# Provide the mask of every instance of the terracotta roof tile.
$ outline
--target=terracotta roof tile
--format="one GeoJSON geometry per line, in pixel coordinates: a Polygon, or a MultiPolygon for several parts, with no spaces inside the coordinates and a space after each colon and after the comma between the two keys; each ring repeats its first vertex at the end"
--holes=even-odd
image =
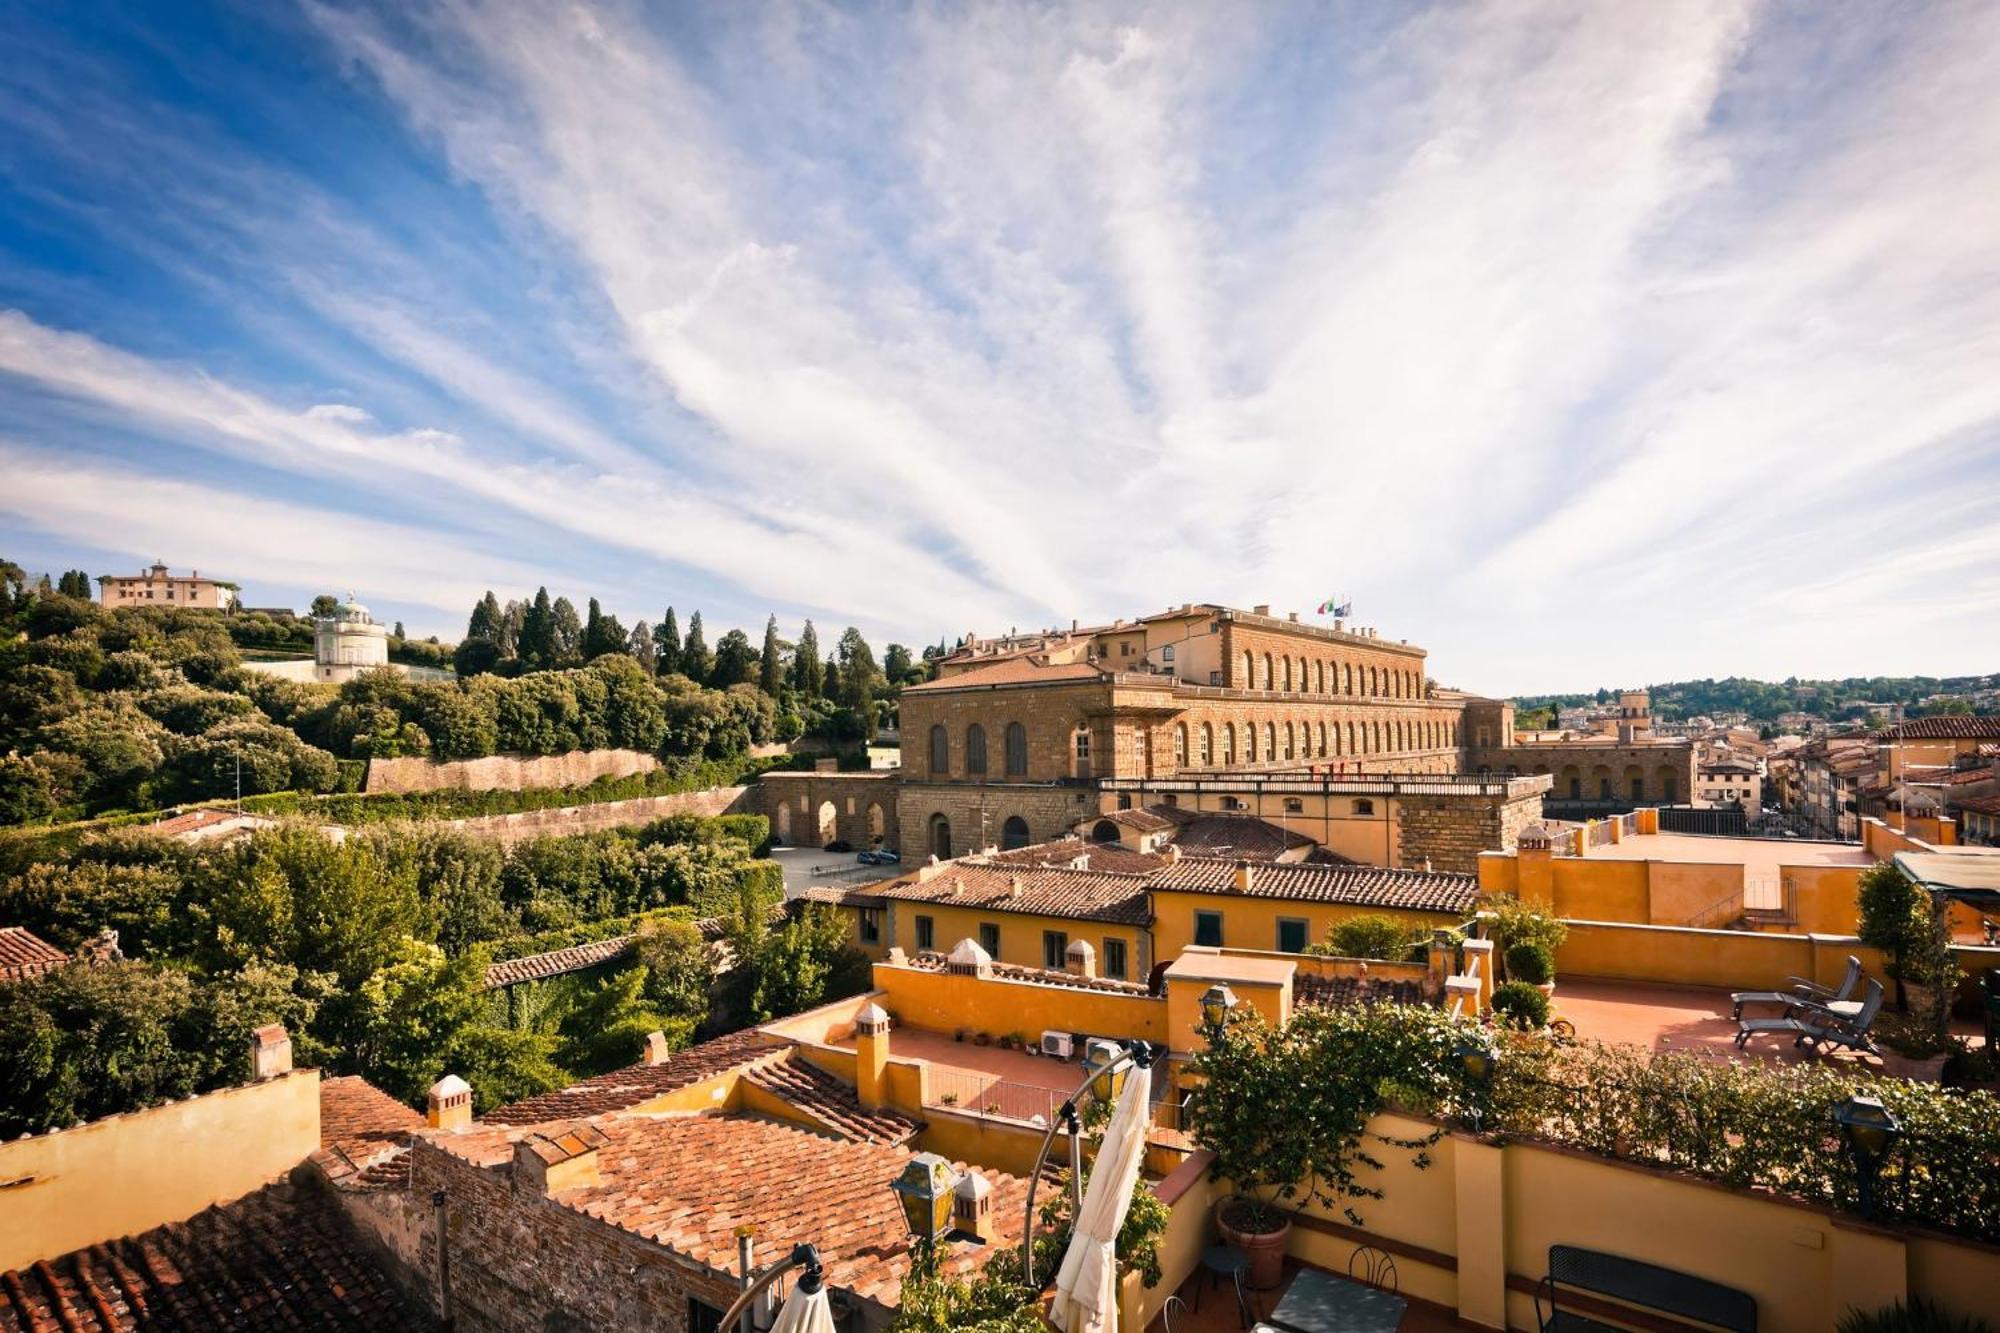
{"type": "Polygon", "coordinates": [[[67,954],[39,938],[23,927],[0,927],[0,981],[19,981],[42,975],[65,965],[71,961],[67,954]]]}
{"type": "Polygon", "coordinates": [[[2000,816],[2000,794],[1958,797],[1951,802],[1956,809],[1968,810],[1987,815],[2000,816]]]}
{"type": "Polygon", "coordinates": [[[871,1143],[902,1144],[914,1136],[922,1126],[905,1115],[890,1109],[869,1110],[862,1107],[852,1085],[813,1066],[794,1052],[791,1058],[750,1066],[742,1075],[750,1083],[777,1096],[843,1137],[871,1143]]]}
{"type": "Polygon", "coordinates": [[[1182,825],[1170,840],[1184,855],[1201,857],[1226,855],[1232,858],[1265,861],[1273,860],[1283,853],[1313,846],[1313,840],[1297,832],[1254,816],[1202,812],[1182,825]]]}
{"type": "Polygon", "coordinates": [[[1073,836],[997,853],[989,857],[966,858],[969,864],[1023,865],[1057,867],[1119,873],[1144,873],[1166,863],[1168,858],[1164,854],[1132,851],[1117,843],[1097,843],[1073,836]]]}
{"type": "Polygon", "coordinates": [[[637,1064],[585,1080],[556,1091],[541,1094],[495,1109],[481,1118],[486,1124],[525,1125],[585,1117],[629,1108],[657,1097],[759,1060],[781,1055],[792,1044],[751,1029],[740,1030],[673,1054],[662,1065],[637,1064]]]}
{"type": "Polygon", "coordinates": [[[485,974],[486,989],[495,989],[592,968],[623,957],[630,952],[635,935],[624,935],[524,957],[496,962],[488,967],[485,974]]]}
{"type": "Polygon", "coordinates": [[[1030,866],[984,865],[968,861],[947,863],[925,882],[912,879],[881,885],[874,890],[882,897],[903,901],[947,903],[977,910],[1013,912],[1140,925],[1151,921],[1143,875],[1030,866]]]}
{"type": "MultiPolygon", "coordinates": [[[[611,1115],[592,1121],[609,1140],[598,1152],[599,1183],[553,1195],[552,1203],[660,1244],[720,1273],[734,1270],[737,1226],[754,1222],[762,1252],[780,1255],[802,1241],[819,1247],[829,1284],[893,1308],[908,1264],[908,1229],[890,1184],[910,1158],[909,1149],[822,1135],[793,1125],[750,1117],[709,1115],[670,1117],[611,1115]]],[[[521,1130],[495,1130],[429,1139],[438,1148],[488,1167],[507,1162],[521,1130]]],[[[992,1213],[998,1244],[1018,1243],[1028,1182],[999,1173],[984,1172],[993,1187],[992,1213]]],[[[947,1266],[956,1275],[970,1275],[998,1246],[954,1245],[947,1266]]]]}
{"type": "MultiPolygon", "coordinates": [[[[1104,813],[1096,818],[1144,833],[1160,831],[1174,826],[1178,821],[1161,813],[1155,808],[1135,808],[1104,813]]],[[[1175,807],[1162,807],[1167,810],[1175,807]]]]}
{"type": "Polygon", "coordinates": [[[1101,680],[1106,674],[1097,665],[1088,663],[1053,665],[1037,661],[1031,656],[1019,656],[998,661],[993,664],[904,688],[904,694],[1013,685],[1062,683],[1101,680]]]}
{"type": "MultiPolygon", "coordinates": [[[[1471,910],[1479,892],[1476,876],[1461,873],[1399,869],[1371,866],[1343,866],[1300,863],[1255,863],[1247,896],[1459,914],[1471,910]]],[[[1186,858],[1150,876],[1147,886],[1157,890],[1238,894],[1236,864],[1230,860],[1186,858]]]]}
{"type": "Polygon", "coordinates": [[[329,1182],[343,1188],[374,1189],[399,1185],[408,1181],[408,1144],[412,1132],[426,1126],[425,1117],[357,1076],[340,1076],[320,1081],[321,1150],[310,1159],[329,1182]]]}
{"type": "MultiPolygon", "coordinates": [[[[1078,989],[1144,996],[1150,993],[1146,984],[1099,977],[1087,978],[1066,972],[994,962],[989,965],[994,978],[1078,989]]],[[[925,952],[910,956],[908,965],[931,971],[942,970],[948,965],[948,955],[936,952],[925,952]]]]}
{"type": "Polygon", "coordinates": [[[348,1227],[337,1202],[317,1188],[281,1182],[178,1223],[83,1249],[0,1276],[0,1333],[100,1333],[142,1329],[231,1331],[428,1329],[434,1326],[428,1312],[407,1300],[348,1227]]]}
{"type": "Polygon", "coordinates": [[[1294,1001],[1301,1007],[1340,1008],[1361,1007],[1381,1003],[1415,1005],[1423,1003],[1421,983],[1414,980],[1380,981],[1351,977],[1328,977],[1302,972],[1294,977],[1294,1001]]]}
{"type": "Polygon", "coordinates": [[[1878,733],[1883,739],[2000,739],[2000,716],[1935,716],[1909,720],[1878,733]]]}
{"type": "Polygon", "coordinates": [[[802,901],[826,906],[845,907],[880,907],[884,900],[870,888],[844,888],[833,886],[809,886],[791,901],[802,901]]]}

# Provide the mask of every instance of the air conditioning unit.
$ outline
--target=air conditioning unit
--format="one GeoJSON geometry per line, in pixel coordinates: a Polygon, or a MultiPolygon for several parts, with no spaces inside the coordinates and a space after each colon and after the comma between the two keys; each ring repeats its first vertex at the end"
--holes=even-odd
{"type": "Polygon", "coordinates": [[[1072,1035],[1067,1032],[1048,1030],[1041,1034],[1041,1051],[1045,1055],[1067,1060],[1073,1057],[1074,1043],[1072,1035]]]}

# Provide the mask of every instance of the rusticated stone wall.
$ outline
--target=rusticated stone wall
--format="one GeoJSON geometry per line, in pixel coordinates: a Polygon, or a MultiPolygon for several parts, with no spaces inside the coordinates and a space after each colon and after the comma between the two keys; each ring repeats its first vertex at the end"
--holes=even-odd
{"type": "Polygon", "coordinates": [[[1020,818],[1028,828],[1023,843],[1038,843],[1066,836],[1076,822],[1097,812],[1100,798],[1094,789],[1077,786],[935,783],[905,782],[897,797],[904,861],[922,861],[933,853],[933,817],[941,815],[949,827],[949,856],[957,857],[1003,842],[1007,820],[1020,818]]]}
{"type": "Polygon", "coordinates": [[[1398,864],[1419,867],[1427,861],[1434,870],[1476,873],[1481,851],[1514,851],[1521,828],[1541,817],[1541,794],[1506,800],[1477,801],[1451,797],[1408,795],[1396,799],[1400,843],[1398,864]]]}
{"type": "Polygon", "coordinates": [[[441,825],[474,837],[489,838],[508,844],[535,837],[581,833],[602,829],[643,825],[672,814],[689,813],[706,816],[746,812],[760,812],[757,803],[746,798],[756,789],[734,786],[617,801],[446,821],[441,825]]]}
{"type": "Polygon", "coordinates": [[[660,765],[652,754],[630,750],[604,749],[545,756],[497,755],[473,760],[441,761],[412,757],[370,760],[364,789],[367,793],[442,790],[518,790],[534,788],[582,786],[603,777],[622,777],[654,771],[660,765]]]}

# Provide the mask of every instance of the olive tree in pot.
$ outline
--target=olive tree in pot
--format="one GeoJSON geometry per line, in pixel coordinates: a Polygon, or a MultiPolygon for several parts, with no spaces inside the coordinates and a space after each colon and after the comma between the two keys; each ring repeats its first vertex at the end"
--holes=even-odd
{"type": "Polygon", "coordinates": [[[1950,951],[1950,940],[1943,905],[1889,862],[1882,862],[1861,873],[1857,897],[1859,924],[1857,934],[1863,944],[1882,950],[1888,957],[1887,970],[1897,984],[1898,998],[1936,1045],[1947,1036],[1950,1006],[1961,973],[1950,951]]]}
{"type": "Polygon", "coordinates": [[[1553,952],[1546,944],[1533,940],[1522,940],[1510,946],[1505,953],[1506,973],[1511,982],[1525,983],[1536,988],[1546,997],[1554,995],[1555,965],[1553,952]]]}
{"type": "Polygon", "coordinates": [[[1245,1281],[1262,1290],[1278,1285],[1295,1212],[1311,1205],[1340,1213],[1353,1225],[1363,1225],[1355,1204],[1382,1195],[1359,1171],[1382,1166],[1374,1155],[1383,1145],[1411,1150],[1422,1168],[1438,1135],[1408,1141],[1370,1133],[1369,1121],[1391,1103],[1429,1107],[1459,1096],[1452,1051],[1464,1033],[1437,1009],[1385,1006],[1345,1009],[1302,1008],[1283,1028],[1273,1028],[1246,1006],[1207,1031],[1208,1045],[1190,1064],[1196,1081],[1187,1106],[1196,1144],[1213,1154],[1212,1176],[1236,1190],[1217,1210],[1218,1228],[1227,1242],[1243,1250],[1250,1261],[1245,1281]]]}

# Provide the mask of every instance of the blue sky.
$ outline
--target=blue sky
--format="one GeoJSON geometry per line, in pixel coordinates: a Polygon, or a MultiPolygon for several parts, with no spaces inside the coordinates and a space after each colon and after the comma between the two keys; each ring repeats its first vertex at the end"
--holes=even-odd
{"type": "Polygon", "coordinates": [[[1301,610],[1341,593],[1383,634],[1425,644],[1441,681],[1502,693],[1685,677],[2000,670],[2000,80],[2000,6],[1589,3],[1232,5],[43,4],[0,5],[0,551],[34,568],[122,571],[157,557],[237,579],[258,605],[350,590],[415,631],[455,635],[479,591],[594,593],[626,619],[700,607],[710,627],[858,623],[881,643],[1144,613],[1190,599],[1301,610]]]}

